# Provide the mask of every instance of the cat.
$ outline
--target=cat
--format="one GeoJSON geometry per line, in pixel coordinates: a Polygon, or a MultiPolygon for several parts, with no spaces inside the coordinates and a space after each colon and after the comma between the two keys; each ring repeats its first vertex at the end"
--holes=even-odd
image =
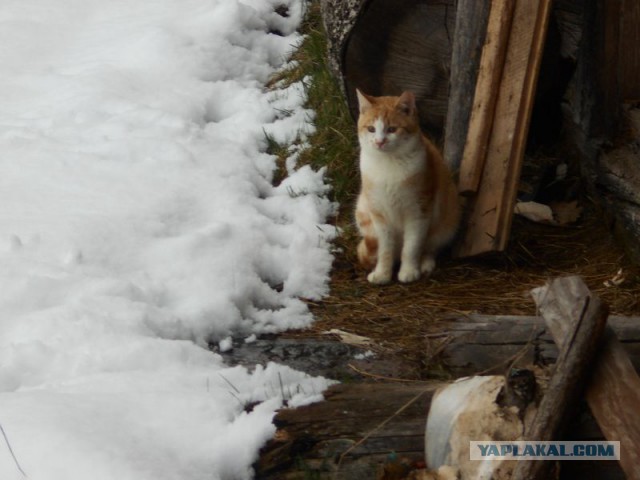
{"type": "Polygon", "coordinates": [[[400,261],[398,280],[403,283],[415,282],[424,274],[429,275],[435,268],[435,257],[439,250],[450,242],[456,234],[460,217],[460,206],[457,191],[450,172],[437,148],[421,133],[414,94],[406,91],[398,97],[391,96],[373,97],[356,90],[359,105],[358,136],[360,147],[361,190],[357,201],[355,218],[362,239],[357,248],[359,262],[367,269],[373,269],[367,276],[368,282],[381,285],[391,282],[394,266],[400,261]]]}

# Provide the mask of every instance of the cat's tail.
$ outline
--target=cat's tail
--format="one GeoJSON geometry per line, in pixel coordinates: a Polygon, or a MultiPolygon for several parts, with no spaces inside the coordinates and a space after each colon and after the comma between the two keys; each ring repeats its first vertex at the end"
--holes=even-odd
{"type": "Polygon", "coordinates": [[[360,242],[357,248],[358,259],[360,264],[365,268],[369,270],[374,268],[376,264],[377,260],[377,255],[378,243],[376,237],[364,237],[360,242]]]}
{"type": "Polygon", "coordinates": [[[360,264],[367,269],[371,269],[375,267],[377,261],[378,241],[373,225],[371,217],[366,207],[366,202],[362,196],[360,196],[356,210],[356,222],[362,239],[357,248],[358,259],[360,264]]]}

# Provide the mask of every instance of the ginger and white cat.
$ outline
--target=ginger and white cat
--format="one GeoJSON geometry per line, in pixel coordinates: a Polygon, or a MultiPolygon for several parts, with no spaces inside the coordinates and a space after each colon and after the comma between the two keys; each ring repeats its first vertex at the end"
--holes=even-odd
{"type": "Polygon", "coordinates": [[[414,94],[405,91],[400,97],[372,97],[357,91],[359,105],[358,134],[361,150],[360,155],[361,189],[356,208],[356,220],[362,239],[357,248],[359,263],[374,270],[367,276],[369,283],[384,284],[391,282],[394,265],[400,260],[398,280],[404,283],[418,280],[422,274],[429,274],[435,269],[435,257],[438,251],[453,239],[459,223],[460,211],[457,190],[439,151],[420,131],[414,94]]]}

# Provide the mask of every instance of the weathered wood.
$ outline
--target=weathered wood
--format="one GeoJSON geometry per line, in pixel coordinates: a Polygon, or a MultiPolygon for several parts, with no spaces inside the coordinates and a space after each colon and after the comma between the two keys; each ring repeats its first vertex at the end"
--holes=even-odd
{"type": "Polygon", "coordinates": [[[453,172],[460,168],[474,97],[468,94],[475,88],[483,45],[485,41],[490,5],[490,0],[458,0],[456,14],[455,33],[453,41],[449,82],[450,87],[445,129],[443,152],[444,159],[453,172]]]}
{"type": "MultiPolygon", "coordinates": [[[[524,440],[539,441],[547,441],[558,440],[570,416],[569,412],[575,411],[575,404],[588,380],[592,364],[597,350],[600,345],[608,315],[608,307],[596,296],[591,295],[587,288],[566,288],[559,282],[551,284],[538,306],[551,330],[555,321],[563,322],[563,328],[566,333],[557,342],[561,350],[544,395],[531,425],[527,425],[524,440]],[[566,306],[560,309],[561,318],[555,315],[546,316],[552,309],[556,313],[555,309],[542,308],[543,303],[547,301],[549,291],[554,288],[561,289],[555,292],[554,299],[566,306]]],[[[513,480],[546,480],[549,476],[549,462],[539,461],[518,461],[512,477],[513,480]]],[[[583,281],[576,276],[562,281],[579,284],[583,281]]]]}
{"type": "Polygon", "coordinates": [[[640,151],[637,147],[640,143],[640,108],[629,106],[624,113],[625,125],[628,135],[624,144],[619,144],[613,149],[603,152],[599,156],[596,168],[598,188],[602,194],[603,201],[615,218],[614,232],[632,258],[640,264],[640,223],[638,219],[640,215],[640,151]]]}
{"type": "Polygon", "coordinates": [[[620,34],[620,47],[617,52],[620,56],[620,84],[621,96],[624,101],[640,101],[640,48],[636,48],[640,43],[640,3],[636,0],[623,0],[620,19],[621,23],[620,34]],[[636,47],[626,48],[624,47],[632,45],[636,47]]]}
{"type": "MultiPolygon", "coordinates": [[[[446,325],[446,329],[438,340],[447,342],[442,351],[442,358],[454,376],[464,376],[485,373],[497,374],[503,373],[508,365],[517,358],[516,366],[525,366],[533,364],[546,365],[555,363],[558,357],[558,350],[552,338],[547,332],[542,318],[534,316],[499,316],[472,315],[453,319],[446,325]]],[[[611,316],[607,322],[619,339],[637,371],[640,371],[640,317],[627,317],[611,316]]]]}
{"type": "MultiPolygon", "coordinates": [[[[640,480],[640,418],[637,413],[640,402],[640,379],[629,359],[612,330],[607,328],[605,334],[605,341],[593,370],[593,374],[586,392],[586,396],[589,406],[605,437],[613,441],[620,441],[621,449],[621,457],[620,464],[629,480],[640,480]]],[[[556,343],[560,344],[567,335],[567,326],[560,319],[564,317],[580,315],[580,306],[563,301],[569,296],[581,296],[585,298],[591,295],[584,283],[573,277],[554,279],[548,286],[534,290],[533,295],[556,343]]]]}
{"type": "Polygon", "coordinates": [[[516,2],[505,63],[502,75],[485,165],[478,194],[471,203],[470,213],[466,231],[456,253],[460,256],[472,256],[491,251],[501,251],[506,248],[512,221],[517,187],[522,163],[537,80],[548,23],[551,4],[551,0],[533,0],[525,2],[516,2]]]}
{"type": "Polygon", "coordinates": [[[466,195],[477,192],[487,153],[487,149],[499,91],[513,17],[515,0],[499,0],[492,2],[486,32],[486,38],[482,52],[473,101],[466,139],[463,138],[464,148],[460,168],[458,189],[461,194],[466,195]]]}
{"type": "Polygon", "coordinates": [[[638,203],[629,200],[628,189],[623,187],[615,177],[622,168],[624,173],[621,179],[631,187],[632,191],[640,191],[640,185],[632,172],[640,170],[640,156],[636,146],[640,136],[633,126],[626,124],[627,117],[620,114],[620,100],[633,100],[633,96],[627,90],[629,81],[639,89],[638,75],[628,77],[623,69],[634,69],[640,55],[640,49],[631,47],[640,35],[640,23],[631,21],[640,7],[640,2],[623,0],[581,2],[577,0],[561,0],[563,14],[559,17],[563,43],[573,47],[565,53],[575,62],[575,69],[564,97],[563,136],[568,147],[566,151],[576,153],[567,159],[579,166],[589,194],[600,201],[616,235],[635,263],[640,263],[640,227],[637,221],[640,210],[638,203]],[[612,135],[617,136],[614,149],[602,147],[612,135]],[[628,144],[623,144],[627,133],[633,135],[628,144]]]}
{"type": "Polygon", "coordinates": [[[364,478],[375,478],[371,469],[383,463],[390,452],[420,460],[424,455],[424,426],[432,395],[443,382],[394,383],[356,383],[335,385],[325,392],[325,401],[294,409],[282,409],[273,420],[279,432],[262,450],[260,459],[256,466],[257,478],[264,479],[305,478],[283,473],[289,468],[299,473],[312,471],[321,478],[341,479],[364,478]],[[301,464],[297,469],[294,465],[294,461],[301,464]],[[342,462],[337,465],[343,454],[342,462]]]}
{"type": "Polygon", "coordinates": [[[594,371],[592,381],[587,390],[586,397],[590,408],[605,437],[610,440],[620,441],[621,449],[621,466],[627,476],[627,480],[640,480],[640,418],[637,413],[640,403],[640,380],[622,346],[612,331],[608,330],[605,334],[605,344],[600,354],[600,360],[594,371]]]}
{"type": "Polygon", "coordinates": [[[603,133],[614,136],[620,117],[621,109],[620,72],[621,67],[620,60],[621,39],[620,34],[620,21],[622,0],[599,0],[597,4],[598,14],[602,23],[601,37],[598,50],[596,54],[600,63],[595,70],[598,92],[601,97],[601,105],[602,111],[598,112],[601,119],[599,123],[603,133]],[[607,65],[607,68],[602,68],[602,65],[607,65]]]}

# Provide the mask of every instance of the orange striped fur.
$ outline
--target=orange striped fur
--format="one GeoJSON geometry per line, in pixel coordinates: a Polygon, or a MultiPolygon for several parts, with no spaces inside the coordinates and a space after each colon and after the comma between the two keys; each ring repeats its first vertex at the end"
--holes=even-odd
{"type": "Polygon", "coordinates": [[[361,189],[356,206],[355,218],[362,239],[357,248],[358,258],[361,264],[371,271],[368,276],[370,283],[383,284],[391,282],[394,265],[401,263],[397,278],[404,283],[418,280],[422,274],[430,274],[435,267],[435,257],[439,250],[452,240],[457,230],[460,214],[458,195],[449,170],[445,164],[439,151],[420,131],[414,95],[408,91],[397,97],[372,97],[357,91],[359,103],[358,135],[360,146],[361,189]]]}

